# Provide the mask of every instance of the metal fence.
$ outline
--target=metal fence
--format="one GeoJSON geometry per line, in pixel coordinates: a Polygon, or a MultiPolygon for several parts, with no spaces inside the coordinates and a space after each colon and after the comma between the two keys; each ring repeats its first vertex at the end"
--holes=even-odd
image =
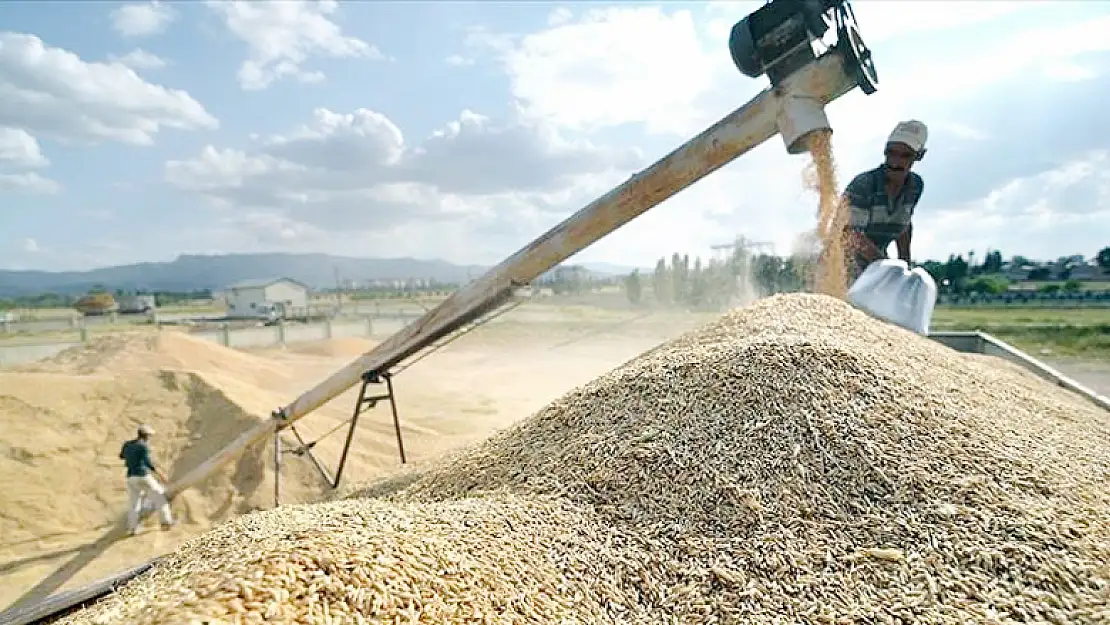
{"type": "MultiPolygon", "coordinates": [[[[333,338],[356,337],[366,338],[387,336],[401,329],[407,319],[396,316],[376,318],[370,317],[337,319],[314,323],[281,323],[270,326],[236,328],[226,325],[221,327],[189,331],[190,336],[212,341],[217,344],[233,348],[259,348],[324,340],[333,338]]],[[[100,334],[81,326],[65,335],[52,339],[30,337],[25,341],[15,339],[0,343],[0,367],[8,367],[49,358],[67,349],[86,343],[100,334]]]]}
{"type": "Polygon", "coordinates": [[[973,306],[1058,308],[1110,308],[1110,291],[1089,291],[1046,293],[1034,291],[1020,291],[1016,290],[997,294],[987,294],[983,293],[958,295],[941,294],[936,304],[956,307],[973,306]]]}

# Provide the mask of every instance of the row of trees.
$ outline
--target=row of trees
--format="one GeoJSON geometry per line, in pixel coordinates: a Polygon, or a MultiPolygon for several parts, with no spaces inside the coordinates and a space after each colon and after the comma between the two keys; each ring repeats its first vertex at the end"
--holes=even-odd
{"type": "Polygon", "coordinates": [[[644,276],[637,270],[625,278],[625,291],[630,301],[637,306],[644,302],[646,289],[650,288],[652,299],[660,306],[680,306],[693,309],[718,309],[763,295],[804,290],[811,284],[812,263],[796,257],[783,257],[767,254],[752,254],[741,242],[737,242],[730,257],[705,261],[696,256],[692,263],[689,255],[672,254],[669,260],[660,258],[650,276],[644,276]]]}
{"type": "MultiPolygon", "coordinates": [[[[676,253],[658,260],[649,276],[637,271],[624,278],[625,291],[631,303],[639,305],[649,297],[658,305],[694,308],[722,308],[738,301],[775,293],[811,289],[814,266],[811,260],[796,256],[783,257],[755,252],[741,239],[737,239],[728,258],[709,260],[676,253]]],[[[931,274],[943,294],[958,295],[974,293],[998,294],[1007,291],[1011,282],[1000,275],[1006,263],[1000,250],[991,250],[978,262],[974,255],[952,255],[945,261],[928,260],[919,264],[931,274]]],[[[407,284],[399,288],[393,285],[340,290],[353,299],[370,299],[435,295],[445,295],[455,290],[458,286],[429,280],[418,284],[407,284]]],[[[564,271],[551,272],[535,282],[560,294],[575,294],[590,291],[596,284],[587,273],[568,266],[564,271]]],[[[84,294],[43,293],[0,300],[0,309],[72,307],[84,294]]],[[[153,294],[159,307],[190,301],[211,300],[214,295],[208,289],[186,292],[164,291],[137,291],[132,293],[115,288],[114,296],[153,294]]],[[[1081,290],[1082,284],[1065,276],[1061,283],[1041,286],[1042,292],[1081,290]]],[[[1110,245],[1097,252],[1096,261],[1110,280],[1110,245]]],[[[1052,272],[1048,267],[1039,266],[1029,271],[1029,280],[1049,280],[1052,272]]],[[[1013,256],[1009,263],[1018,266],[1034,265],[1023,256],[1013,256]]],[[[87,294],[112,293],[107,286],[94,285],[87,294]]]]}
{"type": "MultiPolygon", "coordinates": [[[[644,303],[650,289],[650,296],[656,305],[692,308],[719,308],[757,296],[811,289],[813,282],[814,266],[812,260],[798,257],[784,257],[768,254],[754,254],[738,239],[730,258],[704,262],[700,257],[694,257],[692,265],[689,255],[672,254],[670,259],[660,257],[651,275],[643,275],[637,270],[625,278],[624,287],[629,301],[636,306],[644,303]]],[[[1001,251],[991,250],[976,264],[974,256],[952,255],[945,261],[926,260],[920,264],[935,280],[941,293],[952,295],[979,293],[996,294],[1006,292],[1011,282],[1000,275],[1005,263],[1001,251]]],[[[1076,280],[1064,280],[1062,284],[1043,285],[1040,290],[1046,293],[1080,291],[1082,284],[1076,280]]],[[[1110,275],[1110,246],[1101,250],[1097,256],[1097,264],[1110,275]]],[[[1046,267],[1036,267],[1030,273],[1029,280],[1048,280],[1052,271],[1046,267]]],[[[1026,259],[1017,255],[1010,262],[1019,266],[1032,264],[1026,259]]]]}
{"type": "Polygon", "coordinates": [[[144,290],[130,291],[119,289],[112,290],[102,285],[94,285],[85,293],[77,294],[55,293],[45,293],[5,298],[0,298],[0,310],[28,309],[67,308],[73,307],[79,300],[90,296],[111,295],[116,299],[129,295],[154,295],[157,307],[171,306],[187,302],[202,300],[210,300],[214,297],[211,290],[179,291],[148,291],[144,290]]]}

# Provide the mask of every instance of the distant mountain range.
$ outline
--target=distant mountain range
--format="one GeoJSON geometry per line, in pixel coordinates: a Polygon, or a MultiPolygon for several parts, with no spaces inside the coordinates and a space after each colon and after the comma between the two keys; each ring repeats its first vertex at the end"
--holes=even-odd
{"type": "MultiPolygon", "coordinates": [[[[70,271],[64,272],[0,270],[0,297],[11,297],[49,292],[64,294],[82,294],[99,285],[109,289],[187,292],[206,289],[219,290],[239,281],[275,277],[288,277],[302,282],[314,288],[335,288],[337,275],[343,282],[421,278],[450,283],[462,284],[480,276],[488,267],[477,265],[457,265],[445,261],[408,258],[379,259],[346,257],[323,254],[295,254],[268,253],[264,254],[183,255],[170,262],[151,262],[100,268],[82,272],[70,271]]],[[[600,276],[629,274],[634,268],[603,263],[580,263],[585,269],[600,276]]]]}

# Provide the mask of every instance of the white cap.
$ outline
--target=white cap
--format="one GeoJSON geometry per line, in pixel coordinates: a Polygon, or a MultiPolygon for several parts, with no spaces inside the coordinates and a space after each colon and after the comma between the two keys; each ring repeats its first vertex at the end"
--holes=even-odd
{"type": "Polygon", "coordinates": [[[928,134],[927,127],[921,122],[916,120],[900,121],[887,139],[887,143],[901,143],[906,145],[916,153],[921,153],[925,148],[928,134]]]}
{"type": "Polygon", "coordinates": [[[138,434],[142,436],[150,436],[154,434],[154,430],[150,425],[142,424],[138,426],[138,434]]]}

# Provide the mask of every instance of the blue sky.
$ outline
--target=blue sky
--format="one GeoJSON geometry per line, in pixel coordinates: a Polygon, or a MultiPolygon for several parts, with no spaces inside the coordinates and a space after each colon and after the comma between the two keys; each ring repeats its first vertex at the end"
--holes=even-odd
{"type": "MultiPolygon", "coordinates": [[[[569,4],[551,3],[196,2],[169,3],[6,2],[0,36],[0,268],[72,269],[174,258],[177,254],[258,251],[325,251],[350,255],[439,257],[458,262],[495,262],[754,96],[767,82],[747,79],[731,66],[726,43],[728,28],[760,3],[569,4]]],[[[841,186],[857,173],[878,164],[885,136],[899,119],[920,119],[930,126],[929,156],[918,166],[928,185],[916,220],[915,257],[941,257],[973,249],[1049,258],[1075,253],[1090,255],[1110,243],[1110,117],[1103,112],[1110,93],[1110,4],[1099,2],[871,2],[854,3],[863,36],[874,51],[881,82],[878,94],[849,94],[828,107],[841,186]]],[[[709,246],[742,234],[788,252],[814,223],[817,199],[802,187],[805,156],[788,156],[777,137],[582,253],[583,260],[645,265],[675,250],[707,255],[709,246]]]]}

